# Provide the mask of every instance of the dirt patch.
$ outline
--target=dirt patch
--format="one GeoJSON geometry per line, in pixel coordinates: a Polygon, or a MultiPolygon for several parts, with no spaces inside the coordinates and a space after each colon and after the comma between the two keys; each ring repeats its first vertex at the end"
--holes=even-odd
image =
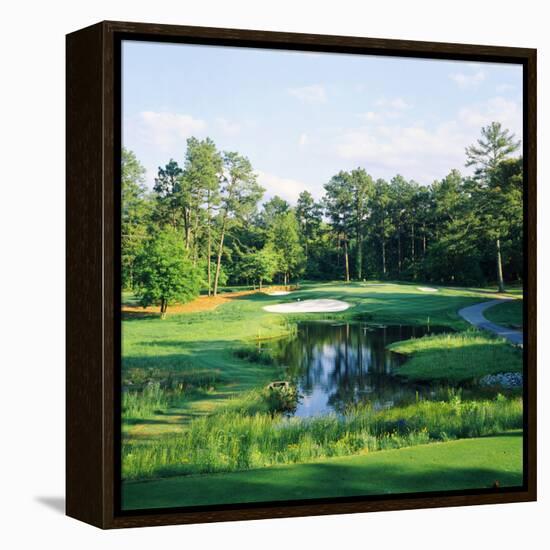
{"type": "MultiPolygon", "coordinates": [[[[247,291],[241,291],[222,293],[215,296],[200,296],[194,300],[185,304],[175,304],[168,307],[167,314],[197,313],[202,312],[211,311],[223,304],[240,297],[259,293],[259,290],[249,290],[247,291]]],[[[122,305],[122,313],[133,317],[142,316],[160,315],[159,306],[149,306],[145,308],[140,306],[122,305]]],[[[288,292],[288,287],[280,286],[273,287],[265,288],[261,292],[288,292]]]]}

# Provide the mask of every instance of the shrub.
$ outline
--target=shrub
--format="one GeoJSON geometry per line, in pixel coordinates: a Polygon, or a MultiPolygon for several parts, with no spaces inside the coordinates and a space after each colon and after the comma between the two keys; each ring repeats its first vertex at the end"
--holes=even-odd
{"type": "Polygon", "coordinates": [[[299,400],[299,395],[296,387],[288,383],[274,383],[269,385],[264,394],[269,410],[275,413],[290,413],[295,411],[299,400]]]}

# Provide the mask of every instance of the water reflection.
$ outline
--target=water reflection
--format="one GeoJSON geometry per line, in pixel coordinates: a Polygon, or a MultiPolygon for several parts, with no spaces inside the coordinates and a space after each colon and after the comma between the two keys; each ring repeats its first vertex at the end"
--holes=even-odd
{"type": "Polygon", "coordinates": [[[448,329],[437,327],[390,326],[374,326],[360,323],[305,322],[299,324],[297,334],[291,338],[272,345],[279,362],[288,367],[288,375],[296,384],[302,397],[295,412],[296,416],[305,417],[321,415],[333,412],[341,413],[349,405],[369,401],[377,408],[390,407],[415,398],[417,391],[421,394],[429,392],[431,388],[421,387],[404,381],[393,375],[402,360],[397,354],[387,351],[386,346],[391,343],[431,333],[440,333],[448,329]]]}

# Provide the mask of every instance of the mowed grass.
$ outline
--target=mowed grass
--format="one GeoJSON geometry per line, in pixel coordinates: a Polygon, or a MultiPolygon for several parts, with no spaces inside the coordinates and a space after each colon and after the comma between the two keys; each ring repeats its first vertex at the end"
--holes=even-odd
{"type": "Polygon", "coordinates": [[[171,415],[190,415],[207,413],[236,394],[267,384],[279,371],[277,367],[254,363],[237,357],[234,352],[245,342],[281,336],[292,330],[284,318],[266,314],[257,303],[242,299],[236,299],[231,303],[209,312],[169,316],[164,321],[156,316],[128,317],[122,322],[122,357],[123,383],[144,379],[163,381],[174,380],[190,390],[183,393],[179,403],[172,403],[167,415],[158,415],[154,424],[150,422],[140,428],[141,432],[152,434],[162,431],[162,423],[170,430],[180,428],[172,423],[171,415]]]}
{"type": "Polygon", "coordinates": [[[123,509],[139,509],[290,500],[455,490],[490,488],[497,482],[501,488],[519,486],[522,482],[522,432],[518,431],[497,436],[461,440],[392,450],[350,457],[327,459],[306,464],[283,466],[233,473],[180,477],[143,482],[125,482],[122,489],[123,509]]]}
{"type": "MultiPolygon", "coordinates": [[[[313,498],[326,490],[330,496],[423,490],[434,479],[440,479],[441,488],[471,486],[479,487],[481,466],[476,472],[449,472],[450,482],[438,477],[445,469],[445,460],[435,461],[421,474],[416,466],[402,474],[388,462],[394,476],[387,482],[384,461],[371,468],[367,485],[360,465],[350,469],[347,460],[371,459],[389,451],[381,450],[416,445],[415,450],[442,446],[434,442],[495,433],[521,425],[521,401],[502,400],[495,406],[505,413],[499,417],[487,409],[479,414],[456,400],[454,406],[463,409],[464,414],[456,415],[436,410],[431,416],[426,411],[394,409],[379,423],[369,420],[368,426],[358,421],[328,426],[307,426],[293,420],[284,434],[258,398],[259,391],[268,383],[284,376],[284,371],[275,364],[238,353],[244,348],[255,348],[255,342],[288,334],[300,319],[359,319],[368,322],[390,324],[443,325],[455,330],[465,330],[468,326],[457,314],[457,309],[489,299],[487,290],[439,288],[437,292],[423,292],[414,284],[390,283],[372,287],[363,283],[307,284],[287,296],[250,295],[237,297],[212,311],[169,315],[165,321],[155,315],[127,316],[123,321],[123,383],[127,391],[123,421],[123,468],[127,479],[157,479],[149,482],[125,482],[130,491],[137,491],[127,507],[182,506],[193,501],[209,503],[227,502],[220,495],[228,490],[234,500],[265,500],[296,498],[293,487],[305,480],[304,494],[313,498]],[[347,301],[353,306],[340,314],[292,315],[269,314],[261,308],[266,305],[315,298],[333,298],[347,301]],[[343,476],[343,484],[333,482],[328,464],[339,467],[336,460],[345,460],[335,474],[343,476]],[[225,476],[243,475],[244,491],[226,480],[225,476]],[[317,490],[314,471],[309,466],[328,472],[317,490]],[[140,403],[139,397],[149,387],[148,403],[140,403]],[[202,486],[194,492],[192,480],[201,480],[202,486]],[[277,483],[280,467],[285,479],[277,483]],[[348,483],[345,472],[355,472],[348,483]],[[275,496],[266,496],[273,488],[275,496]]],[[[495,464],[486,479],[501,469],[495,464]]]]}
{"type": "Polygon", "coordinates": [[[484,311],[484,316],[490,321],[500,325],[514,328],[523,327],[523,300],[514,300],[495,305],[484,311]]]}
{"type": "MultiPolygon", "coordinates": [[[[418,291],[419,284],[386,283],[375,287],[364,283],[334,283],[308,284],[287,296],[269,296],[261,293],[238,297],[212,311],[172,315],[163,320],[156,315],[127,315],[122,322],[122,355],[123,383],[150,380],[165,381],[170,378],[186,388],[179,400],[171,400],[170,407],[161,414],[152,413],[146,420],[136,417],[123,424],[123,433],[149,439],[161,434],[181,432],[189,419],[206,414],[226,405],[229,400],[244,392],[260,388],[284,375],[278,366],[257,363],[237,356],[234,352],[245,343],[283,336],[291,331],[296,321],[306,318],[310,320],[323,318],[354,319],[391,324],[443,325],[455,329],[464,329],[468,326],[457,314],[458,309],[487,299],[487,290],[440,288],[436,293],[418,291]],[[353,306],[343,313],[329,315],[282,315],[266,313],[262,308],[266,305],[315,298],[331,298],[345,300],[353,306]]],[[[132,295],[125,294],[124,301],[132,301],[132,295]]]]}
{"type": "Polygon", "coordinates": [[[523,366],[522,350],[513,347],[504,339],[494,337],[487,333],[474,330],[464,332],[429,336],[395,343],[388,346],[392,351],[409,356],[406,361],[399,369],[398,374],[416,381],[433,381],[455,383],[474,380],[489,374],[494,374],[502,372],[522,372],[523,366]]]}
{"type": "MultiPolygon", "coordinates": [[[[425,292],[419,289],[420,283],[382,283],[378,282],[366,283],[351,282],[353,283],[327,283],[304,285],[300,290],[279,298],[278,302],[283,303],[297,300],[329,298],[346,301],[354,306],[339,314],[324,315],[325,317],[346,319],[353,318],[387,324],[440,325],[455,329],[462,329],[468,326],[466,322],[458,316],[457,311],[462,308],[487,299],[487,291],[471,289],[437,288],[437,292],[425,292]]],[[[292,319],[305,318],[293,314],[292,319]]],[[[313,318],[307,314],[306,319],[313,318]]]]}

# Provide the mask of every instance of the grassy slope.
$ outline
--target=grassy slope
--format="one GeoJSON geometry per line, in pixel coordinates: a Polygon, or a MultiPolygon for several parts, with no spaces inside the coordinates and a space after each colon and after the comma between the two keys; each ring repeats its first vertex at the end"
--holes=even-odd
{"type": "Polygon", "coordinates": [[[436,380],[442,380],[454,383],[501,372],[522,372],[522,352],[512,347],[503,339],[496,338],[484,333],[471,331],[454,334],[444,334],[398,342],[388,347],[393,351],[411,356],[399,370],[399,374],[415,380],[431,381],[436,380]]]}
{"type": "Polygon", "coordinates": [[[508,301],[510,302],[501,303],[491,307],[484,312],[484,316],[490,321],[505,326],[514,327],[519,327],[523,325],[523,301],[521,300],[508,301]]]}
{"type": "Polygon", "coordinates": [[[174,407],[167,413],[131,427],[125,425],[125,430],[144,435],[154,435],[161,432],[180,431],[182,417],[186,419],[199,414],[207,413],[219,404],[226,403],[228,398],[250,388],[264,385],[276,377],[276,369],[238,359],[231,351],[249,339],[281,336],[289,331],[285,319],[264,313],[254,300],[238,299],[211,312],[170,316],[164,321],[155,316],[128,318],[123,321],[123,373],[130,374],[137,369],[145,371],[152,370],[156,376],[165,377],[172,373],[184,380],[216,388],[210,391],[188,395],[179,406],[174,407]]]}
{"type": "MultiPolygon", "coordinates": [[[[210,412],[220,404],[226,404],[229,397],[252,388],[263,386],[280,375],[274,367],[254,364],[234,357],[232,350],[253,339],[275,337],[287,333],[290,323],[304,317],[296,315],[287,316],[265,313],[262,306],[299,299],[330,298],[345,300],[354,306],[341,314],[331,314],[331,318],[349,318],[358,317],[375,322],[388,323],[445,325],[457,329],[464,329],[468,325],[455,313],[461,308],[488,298],[487,290],[440,288],[437,293],[426,293],[417,289],[417,284],[387,284],[383,286],[370,286],[360,283],[319,283],[306,285],[289,296],[269,296],[261,294],[240,297],[210,312],[173,315],[162,321],[157,316],[128,318],[123,321],[123,370],[126,374],[133,369],[151,370],[161,376],[171,372],[193,380],[204,378],[205,384],[215,388],[206,394],[190,395],[166,414],[157,416],[142,422],[138,421],[124,425],[124,432],[144,438],[181,431],[183,420],[210,412]]],[[[307,315],[307,319],[322,318],[322,315],[307,315]]]]}
{"type": "Polygon", "coordinates": [[[250,502],[345,496],[446,490],[491,487],[497,479],[501,487],[520,485],[522,480],[522,438],[520,431],[497,436],[426,445],[356,456],[326,460],[305,464],[278,467],[227,474],[182,477],[148,482],[126,483],[123,488],[123,508],[128,509],[185,506],[243,502],[250,502]]]}

